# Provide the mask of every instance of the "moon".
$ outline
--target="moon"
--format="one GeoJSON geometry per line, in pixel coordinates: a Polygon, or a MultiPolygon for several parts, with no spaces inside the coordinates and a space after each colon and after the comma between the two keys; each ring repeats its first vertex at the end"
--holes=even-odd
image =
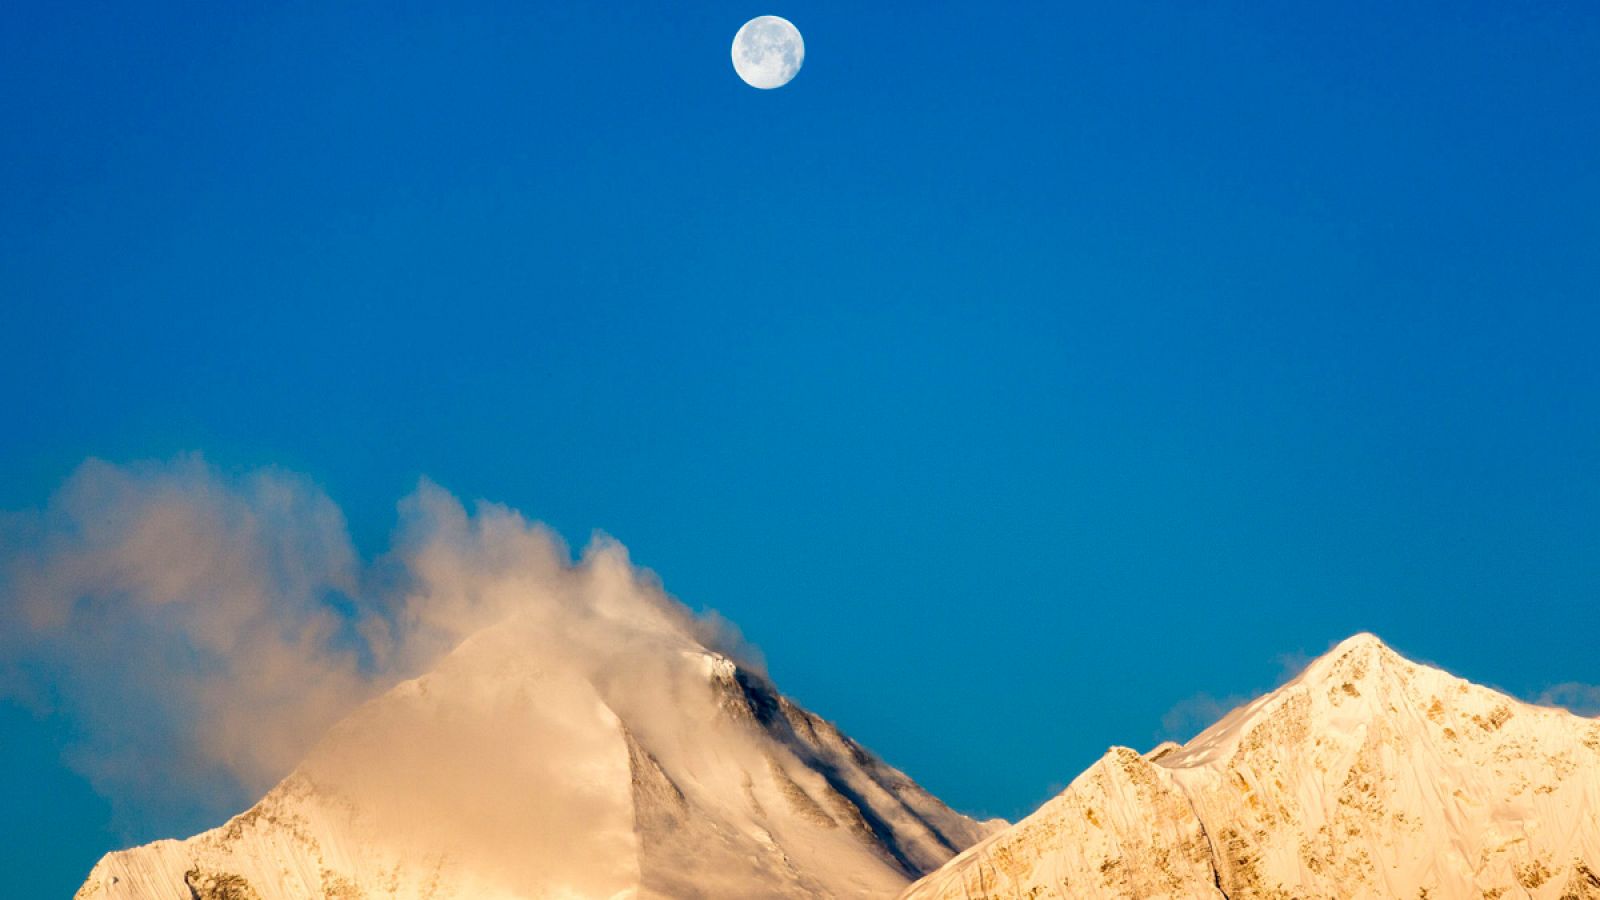
{"type": "Polygon", "coordinates": [[[763,15],[746,22],[735,35],[731,51],[733,66],[740,78],[753,87],[765,90],[781,87],[794,78],[803,64],[805,52],[802,36],[794,25],[783,17],[763,15]]]}

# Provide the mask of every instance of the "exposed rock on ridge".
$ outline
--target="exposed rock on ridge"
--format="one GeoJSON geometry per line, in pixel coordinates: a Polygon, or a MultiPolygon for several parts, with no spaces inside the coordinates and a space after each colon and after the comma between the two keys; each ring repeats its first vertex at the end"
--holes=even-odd
{"type": "Polygon", "coordinates": [[[1116,747],[1035,814],[972,848],[904,893],[906,900],[1072,897],[1204,898],[1532,898],[1544,900],[1600,897],[1600,721],[1525,703],[1400,657],[1370,634],[1342,642],[1287,685],[1236,710],[1184,746],[1165,744],[1146,755],[1116,747]]]}

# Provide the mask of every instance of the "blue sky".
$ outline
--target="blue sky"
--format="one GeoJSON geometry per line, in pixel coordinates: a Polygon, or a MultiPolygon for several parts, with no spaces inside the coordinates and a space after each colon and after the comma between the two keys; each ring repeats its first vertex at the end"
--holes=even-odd
{"type": "MultiPolygon", "coordinates": [[[[0,7],[0,509],[37,508],[84,458],[165,459],[189,450],[236,470],[271,464],[307,475],[339,504],[363,553],[385,549],[398,501],[424,474],[462,496],[499,499],[579,542],[603,528],[691,606],[719,609],[763,649],[778,684],[963,810],[1015,817],[1031,809],[1112,744],[1153,745],[1165,714],[1198,694],[1245,695],[1273,686],[1284,654],[1314,654],[1356,630],[1374,630],[1401,651],[1531,698],[1556,682],[1600,682],[1590,640],[1600,580],[1600,8],[1588,3],[1240,4],[574,4],[299,4],[242,12],[227,5],[20,3],[0,7]],[[733,76],[727,47],[740,22],[763,12],[789,17],[807,37],[806,67],[786,89],[755,92],[733,76]]],[[[132,836],[111,830],[109,808],[61,758],[76,723],[0,704],[0,856],[26,896],[66,894],[104,849],[197,825],[159,822],[132,836]]]]}

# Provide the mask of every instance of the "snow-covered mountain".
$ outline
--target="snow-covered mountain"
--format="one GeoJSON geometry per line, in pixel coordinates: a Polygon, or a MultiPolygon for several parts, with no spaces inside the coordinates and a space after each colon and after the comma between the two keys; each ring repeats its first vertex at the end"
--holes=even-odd
{"type": "Polygon", "coordinates": [[[1023,821],[984,840],[908,890],[903,900],[1007,898],[1374,898],[1592,900],[1600,897],[1600,721],[1527,704],[1401,657],[1371,635],[1359,635],[1340,644],[1285,686],[1232,712],[1184,746],[1167,743],[1146,754],[1114,747],[1059,795],[1023,821]]]}
{"type": "Polygon", "coordinates": [[[539,621],[515,618],[470,637],[424,677],[400,684],[340,723],[299,767],[251,809],[210,832],[109,854],[96,865],[76,897],[97,900],[425,900],[569,897],[889,897],[984,836],[986,828],[954,812],[826,722],[782,697],[764,677],[707,648],[671,617],[642,624],[629,619],[629,665],[595,669],[533,640],[539,621]]]}
{"type": "Polygon", "coordinates": [[[204,835],[107,854],[78,893],[79,900],[336,900],[585,897],[745,898],[750,897],[1056,898],[1514,898],[1600,900],[1600,721],[1525,703],[1402,658],[1369,634],[1348,639],[1281,688],[1235,711],[1185,745],[1167,743],[1146,754],[1116,747],[1035,814],[1004,830],[965,819],[823,721],[779,695],[766,678],[708,647],[674,614],[656,620],[622,607],[628,650],[600,667],[584,665],[580,638],[569,657],[541,635],[549,620],[516,617],[471,636],[430,672],[368,703],[334,729],[296,770],[250,810],[204,835]]]}

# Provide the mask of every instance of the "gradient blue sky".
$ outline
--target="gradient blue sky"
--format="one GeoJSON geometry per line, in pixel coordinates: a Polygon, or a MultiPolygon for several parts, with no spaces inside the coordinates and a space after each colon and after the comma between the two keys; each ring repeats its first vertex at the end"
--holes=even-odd
{"type": "MultiPolygon", "coordinates": [[[[1600,7],[1590,2],[869,4],[423,4],[87,4],[12,0],[0,16],[0,509],[36,507],[86,455],[129,461],[198,450],[226,468],[274,464],[310,475],[342,506],[363,551],[382,551],[400,498],[424,473],[460,495],[504,500],[580,543],[597,527],[617,536],[691,606],[720,609],[764,650],[777,683],[960,808],[1012,817],[1027,812],[1112,744],[1153,745],[1167,713],[1200,691],[1221,697],[1271,688],[1286,654],[1314,654],[1356,630],[1374,630],[1401,651],[1528,697],[1559,681],[1600,682],[1594,649],[1600,563],[1600,7]],[[806,67],[787,89],[752,91],[732,74],[727,48],[739,23],[762,12],[788,16],[807,37],[806,67]]],[[[59,760],[74,725],[0,701],[0,861],[19,896],[65,896],[102,852],[130,838],[108,829],[109,807],[59,760]]]]}

